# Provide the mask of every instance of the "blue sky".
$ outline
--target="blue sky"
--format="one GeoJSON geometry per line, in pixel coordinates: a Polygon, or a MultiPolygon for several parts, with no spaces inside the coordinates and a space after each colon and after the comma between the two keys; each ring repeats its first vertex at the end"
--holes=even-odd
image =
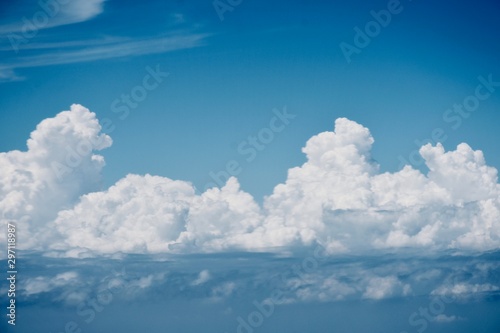
{"type": "MultiPolygon", "coordinates": [[[[498,41],[500,5],[494,1],[433,2],[428,0],[340,1],[306,1],[218,0],[212,1],[22,0],[0,4],[0,223],[15,225],[18,243],[17,328],[1,320],[0,328],[14,332],[129,332],[200,331],[200,324],[206,332],[471,332],[498,332],[500,221],[499,149],[500,135],[500,45],[498,41]]],[[[5,279],[0,285],[1,307],[6,308],[9,286],[5,279]]],[[[5,248],[10,236],[0,233],[0,248],[5,248]]],[[[1,250],[0,257],[5,267],[6,252],[1,250]]]]}
{"type": "MultiPolygon", "coordinates": [[[[499,80],[498,45],[496,41],[498,5],[494,2],[438,4],[427,1],[401,2],[402,9],[360,54],[353,54],[349,65],[338,46],[342,42],[353,44],[355,26],[364,27],[372,18],[369,11],[387,9],[387,2],[314,2],[292,1],[286,4],[259,1],[243,2],[231,11],[225,12],[221,22],[211,2],[124,2],[105,1],[101,12],[83,22],[42,29],[15,53],[6,37],[2,43],[3,73],[10,73],[3,79],[0,106],[0,150],[25,149],[26,138],[39,121],[69,107],[73,103],[80,103],[96,113],[99,119],[110,118],[116,126],[113,148],[103,151],[106,161],[104,182],[107,187],[129,172],[154,174],[191,181],[201,189],[210,181],[209,172],[223,170],[228,160],[236,159],[245,166],[239,177],[243,188],[260,199],[271,192],[274,185],[284,180],[288,168],[304,162],[300,149],[311,135],[333,129],[333,120],[342,116],[356,121],[371,129],[376,141],[372,155],[381,164],[382,170],[397,171],[400,165],[399,155],[406,157],[418,147],[413,141],[429,138],[434,127],[444,128],[448,138],[444,144],[447,149],[454,149],[459,142],[468,142],[475,149],[482,149],[490,165],[500,166],[499,156],[496,152],[499,94],[494,92],[456,131],[442,119],[444,112],[473,92],[478,83],[477,77],[492,74],[494,80],[499,80]],[[248,165],[236,150],[238,144],[267,125],[274,109],[285,107],[298,117],[248,165]],[[147,66],[158,66],[171,75],[122,121],[111,110],[112,102],[142,82],[147,66]],[[163,51],[168,43],[175,50],[163,51]]],[[[2,4],[2,25],[22,24],[22,17],[32,19],[40,6],[23,0],[17,5],[2,4]]],[[[62,11],[51,20],[64,15],[62,11]]]]}

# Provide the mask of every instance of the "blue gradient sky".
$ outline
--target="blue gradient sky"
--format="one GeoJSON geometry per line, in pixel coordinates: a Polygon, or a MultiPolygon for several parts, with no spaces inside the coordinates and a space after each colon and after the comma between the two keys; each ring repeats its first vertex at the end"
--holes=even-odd
{"type": "MultiPolygon", "coordinates": [[[[109,186],[129,172],[157,174],[171,178],[191,181],[200,189],[210,181],[209,172],[223,170],[228,160],[239,160],[243,170],[238,176],[243,188],[259,200],[285,179],[288,168],[301,164],[305,159],[300,149],[308,138],[320,132],[333,129],[333,121],[338,117],[347,117],[369,127],[375,139],[373,156],[381,165],[381,171],[394,171],[400,167],[399,155],[406,157],[418,147],[413,141],[429,138],[433,129],[442,128],[448,137],[444,145],[446,149],[454,149],[459,142],[467,142],[475,149],[482,149],[490,166],[500,167],[499,143],[500,91],[493,93],[456,131],[442,119],[445,111],[474,92],[480,75],[500,81],[500,46],[498,39],[500,5],[494,1],[457,1],[452,4],[428,1],[401,1],[402,9],[369,45],[347,63],[339,46],[340,42],[353,43],[355,25],[362,28],[371,20],[370,11],[387,8],[387,1],[290,1],[286,3],[255,0],[242,2],[220,20],[211,1],[119,1],[106,1],[102,13],[84,22],[42,30],[15,54],[5,34],[1,44],[2,80],[0,91],[0,151],[24,150],[26,138],[41,120],[68,108],[71,103],[80,103],[96,113],[100,119],[109,118],[117,128],[111,133],[115,144],[102,153],[106,160],[104,187],[109,186]],[[297,117],[249,164],[237,151],[238,144],[267,125],[272,117],[272,109],[285,107],[297,117]],[[147,66],[158,66],[171,75],[123,120],[111,108],[112,102],[142,82],[147,66]],[[165,53],[156,41],[167,36],[195,37],[199,38],[195,43],[165,53]],[[115,40],[114,49],[106,54],[107,59],[89,60],[89,53],[104,41],[115,40]],[[135,42],[147,40],[133,54],[117,56],[130,51],[130,44],[121,41],[135,42]],[[54,43],[54,49],[37,48],[46,43],[54,43]],[[68,42],[82,42],[82,47],[71,46],[68,42]],[[81,52],[78,59],[67,51],[81,52]],[[47,65],[47,59],[57,59],[55,64],[47,65]]],[[[32,18],[41,7],[21,0],[15,5],[4,2],[0,5],[2,26],[22,23],[22,17],[32,18]]]]}

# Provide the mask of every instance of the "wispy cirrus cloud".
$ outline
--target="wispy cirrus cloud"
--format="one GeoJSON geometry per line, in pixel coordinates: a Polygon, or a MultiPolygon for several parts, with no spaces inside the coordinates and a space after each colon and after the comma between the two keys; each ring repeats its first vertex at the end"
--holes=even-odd
{"type": "Polygon", "coordinates": [[[209,34],[202,34],[181,33],[144,39],[124,38],[111,38],[102,40],[71,42],[54,43],[46,45],[39,45],[35,47],[49,51],[44,53],[17,58],[7,63],[7,67],[13,69],[17,68],[36,67],[84,62],[130,56],[135,56],[148,54],[161,53],[195,47],[203,45],[203,40],[209,34]]]}
{"type": "Polygon", "coordinates": [[[87,30],[55,28],[85,22],[95,18],[104,12],[104,0],[81,1],[77,0],[65,3],[59,0],[45,0],[34,4],[22,3],[13,10],[7,11],[6,15],[0,21],[0,83],[26,80],[29,75],[19,73],[20,69],[87,62],[123,57],[133,57],[151,54],[157,54],[196,47],[204,45],[204,41],[210,34],[196,31],[190,24],[185,15],[180,13],[165,14],[166,18],[167,30],[155,30],[153,34],[147,34],[137,35],[135,31],[120,30],[121,37],[116,35],[116,29],[122,26],[121,20],[116,18],[122,15],[114,9],[109,10],[113,16],[115,21],[100,21],[87,30]],[[107,31],[108,27],[112,27],[112,32],[107,31]]]}
{"type": "Polygon", "coordinates": [[[39,30],[51,28],[88,21],[101,14],[104,10],[104,2],[107,0],[75,0],[69,1],[53,0],[51,1],[43,0],[38,2],[28,1],[22,1],[17,4],[16,11],[7,16],[9,20],[0,24],[0,35],[2,38],[6,35],[18,33],[22,32],[29,24],[33,25],[39,30]]]}
{"type": "Polygon", "coordinates": [[[89,40],[62,42],[53,42],[45,44],[35,44],[28,47],[42,52],[34,52],[29,55],[11,58],[0,65],[0,82],[7,82],[23,80],[23,76],[17,73],[17,69],[76,63],[95,61],[115,58],[172,52],[177,50],[186,49],[203,46],[209,34],[205,33],[198,33],[180,32],[172,34],[143,39],[118,37],[108,37],[98,40],[89,40]]]}
{"type": "MultiPolygon", "coordinates": [[[[34,41],[30,43],[25,44],[20,47],[23,51],[30,52],[34,50],[55,50],[67,48],[75,48],[82,47],[80,48],[95,46],[107,45],[113,43],[127,42],[130,38],[114,36],[102,36],[104,37],[93,39],[69,40],[58,39],[43,41],[34,41]]],[[[6,44],[0,44],[0,51],[11,51],[11,46],[6,44]]]]}

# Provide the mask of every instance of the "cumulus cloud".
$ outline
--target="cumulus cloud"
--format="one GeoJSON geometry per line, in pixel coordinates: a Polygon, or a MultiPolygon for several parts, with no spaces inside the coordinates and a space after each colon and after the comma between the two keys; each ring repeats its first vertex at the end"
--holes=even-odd
{"type": "MultiPolygon", "coordinates": [[[[110,146],[112,142],[110,137],[100,133],[101,127],[94,113],[79,105],[72,105],[71,110],[62,112],[53,118],[43,120],[31,134],[30,138],[27,142],[27,151],[12,151],[0,154],[0,218],[3,225],[8,221],[14,221],[18,223],[19,237],[23,239],[23,245],[27,248],[37,248],[46,244],[48,240],[45,235],[51,230],[49,226],[55,219],[60,210],[72,208],[82,194],[100,189],[101,171],[104,165],[103,157],[93,152],[110,146]]],[[[0,241],[5,241],[5,235],[3,232],[0,236],[0,241]]]]}
{"type": "Polygon", "coordinates": [[[227,182],[225,186],[220,189],[214,188],[208,190],[199,196],[194,196],[186,220],[186,229],[183,231],[178,239],[179,243],[179,249],[187,250],[195,248],[202,249],[207,249],[211,251],[218,251],[230,248],[242,247],[247,248],[253,247],[254,235],[254,231],[262,222],[261,209],[250,194],[242,191],[236,178],[232,177],[227,182]]]}
{"type": "Polygon", "coordinates": [[[123,252],[139,253],[146,252],[161,252],[169,250],[169,245],[174,243],[185,228],[185,220],[194,192],[193,187],[184,182],[170,180],[162,177],[129,175],[105,191],[91,193],[84,195],[76,206],[68,210],[61,211],[54,223],[56,229],[63,236],[58,243],[54,243],[52,247],[56,249],[63,248],[74,248],[83,247],[104,253],[123,252]]]}
{"type": "Polygon", "coordinates": [[[396,276],[388,276],[386,277],[375,277],[370,280],[363,295],[365,298],[377,300],[389,297],[394,293],[394,290],[400,283],[396,276]]]}
{"type": "Polygon", "coordinates": [[[212,294],[212,300],[215,301],[219,301],[225,298],[230,296],[234,291],[236,288],[236,284],[233,282],[229,281],[217,286],[213,288],[211,292],[212,294]]]}
{"type": "Polygon", "coordinates": [[[343,300],[348,296],[357,293],[357,289],[353,287],[358,283],[354,281],[343,282],[335,275],[324,277],[318,274],[313,274],[304,279],[293,279],[288,282],[287,287],[288,287],[295,291],[296,298],[303,301],[319,301],[323,302],[343,300]]]}
{"type": "Polygon", "coordinates": [[[259,208],[250,195],[241,191],[237,180],[233,178],[221,189],[216,188],[208,190],[200,196],[195,195],[194,187],[187,182],[171,180],[163,177],[147,175],[128,175],[106,191],[85,194],[74,208],[60,212],[54,223],[55,229],[64,237],[50,245],[53,250],[83,248],[103,253],[125,252],[132,253],[143,253],[207,251],[213,252],[235,247],[248,239],[251,231],[260,221],[259,208]]]}
{"type": "Polygon", "coordinates": [[[440,143],[434,147],[429,144],[422,147],[420,152],[430,170],[427,176],[407,165],[397,173],[378,173],[378,167],[371,158],[370,151],[374,141],[368,129],[342,117],[335,122],[335,131],[322,133],[311,138],[303,149],[308,161],[304,165],[289,170],[286,182],[275,187],[274,192],[264,203],[268,213],[263,227],[272,238],[286,244],[298,240],[305,245],[316,240],[335,253],[356,249],[406,247],[411,246],[431,248],[436,247],[444,248],[495,249],[500,245],[500,203],[496,169],[486,166],[482,151],[474,151],[466,144],[460,144],[455,151],[446,152],[440,143]]]}
{"type": "Polygon", "coordinates": [[[206,283],[211,277],[210,272],[207,270],[202,270],[199,274],[197,279],[191,283],[195,286],[200,285],[206,283]]]}
{"type": "Polygon", "coordinates": [[[489,283],[485,283],[479,284],[480,283],[473,284],[463,282],[465,283],[459,283],[449,286],[441,286],[433,291],[431,294],[438,295],[454,295],[463,297],[467,297],[474,294],[492,292],[500,290],[498,286],[489,283]]]}
{"type": "Polygon", "coordinates": [[[62,273],[52,277],[38,276],[39,277],[30,278],[24,283],[23,292],[26,296],[36,295],[37,294],[51,291],[56,288],[65,287],[65,286],[77,283],[79,281],[79,277],[77,273],[73,271],[67,271],[69,272],[62,273]]]}
{"type": "MultiPolygon", "coordinates": [[[[408,165],[396,173],[382,173],[370,155],[374,140],[369,130],[356,122],[343,118],[335,120],[335,129],[313,136],[303,148],[307,161],[301,166],[289,169],[285,183],[277,185],[261,207],[252,196],[241,189],[237,179],[233,177],[221,188],[212,188],[198,195],[190,183],[153,175],[128,175],[103,192],[99,190],[100,174],[105,160],[93,152],[111,146],[111,138],[101,132],[101,127],[94,114],[80,105],[73,105],[70,109],[42,122],[31,135],[26,152],[14,151],[0,154],[0,208],[2,221],[18,220],[31,241],[23,242],[24,247],[65,252],[68,256],[80,256],[84,253],[112,253],[215,252],[234,250],[262,251],[277,248],[293,249],[319,243],[331,253],[357,252],[408,247],[430,250],[441,249],[475,250],[480,252],[500,247],[500,186],[497,182],[497,169],[487,166],[482,152],[461,143],[454,151],[446,152],[441,144],[423,146],[419,151],[430,171],[426,175],[408,165]]],[[[378,293],[388,294],[391,288],[376,291],[369,288],[365,291],[367,298],[377,298],[378,293]]]]}

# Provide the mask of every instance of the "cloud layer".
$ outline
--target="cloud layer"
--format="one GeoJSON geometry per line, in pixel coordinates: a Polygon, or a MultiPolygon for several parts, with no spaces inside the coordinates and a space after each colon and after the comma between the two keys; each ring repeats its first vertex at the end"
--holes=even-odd
{"type": "Polygon", "coordinates": [[[260,302],[269,299],[279,290],[282,296],[273,301],[278,304],[290,304],[304,302],[328,302],[358,299],[379,300],[390,298],[429,296],[434,299],[463,303],[497,295],[500,291],[498,276],[498,258],[500,251],[485,255],[461,256],[434,256],[402,255],[318,257],[306,251],[305,256],[278,257],[272,254],[239,253],[211,254],[205,256],[187,255],[170,255],[166,258],[156,255],[125,255],[119,260],[107,258],[95,258],[89,261],[70,258],[41,258],[36,254],[26,256],[25,260],[29,265],[19,286],[20,295],[24,302],[42,296],[44,302],[52,302],[72,304],[87,300],[103,290],[111,290],[120,297],[137,299],[143,297],[150,300],[204,299],[212,303],[233,299],[254,299],[260,302]],[[51,264],[52,270],[43,269],[47,263],[51,264]],[[125,289],[118,293],[113,290],[118,288],[125,289]]]}
{"type": "MultiPolygon", "coordinates": [[[[70,109],[40,123],[31,135],[26,152],[14,151],[0,154],[0,209],[2,222],[18,221],[23,240],[22,247],[50,251],[63,251],[66,255],[77,256],[87,253],[173,253],[215,252],[232,250],[267,251],[274,249],[296,249],[321,243],[330,253],[371,251],[375,249],[416,248],[428,251],[447,249],[483,251],[500,248],[500,186],[497,182],[497,170],[486,165],[483,153],[462,143],[453,151],[446,152],[441,144],[421,146],[420,152],[430,171],[426,175],[408,165],[397,173],[380,173],[378,165],[371,159],[370,152],[374,141],[368,128],[344,118],[336,119],[334,132],[324,132],[312,137],[302,149],[308,160],[301,166],[290,169],[285,183],[277,185],[262,207],[256,203],[251,195],[241,190],[237,178],[231,178],[224,187],[210,189],[198,196],[191,183],[150,175],[128,175],[106,190],[99,192],[100,174],[105,160],[94,152],[111,146],[111,137],[100,133],[101,128],[94,114],[80,105],[73,105],[70,109]]],[[[387,286],[387,293],[396,288],[405,288],[389,278],[372,283],[387,286]]],[[[371,292],[368,284],[365,297],[377,298],[377,292],[371,292]]]]}

